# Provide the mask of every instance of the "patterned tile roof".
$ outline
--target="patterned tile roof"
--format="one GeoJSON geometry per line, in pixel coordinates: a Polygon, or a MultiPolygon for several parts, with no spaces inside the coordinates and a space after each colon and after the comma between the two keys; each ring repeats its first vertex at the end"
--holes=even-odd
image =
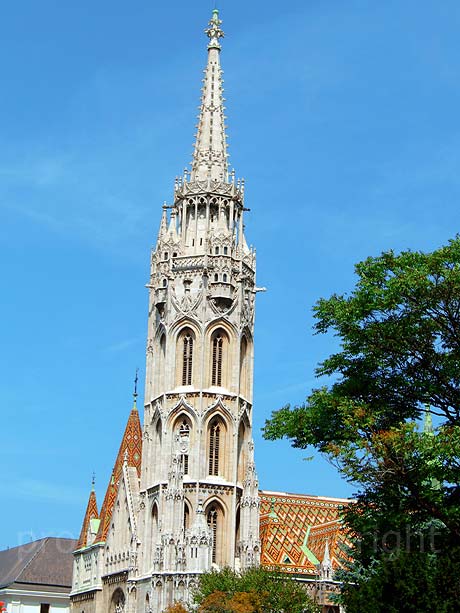
{"type": "Polygon", "coordinates": [[[123,463],[126,456],[128,466],[135,467],[140,478],[141,470],[142,442],[142,431],[138,411],[135,405],[130,414],[112,473],[110,481],[105,495],[100,515],[100,522],[99,529],[94,542],[105,542],[111,521],[114,504],[117,496],[119,483],[122,473],[123,463]]]}
{"type": "Polygon", "coordinates": [[[98,519],[99,517],[95,491],[92,488],[89,498],[85,514],[80,535],[77,546],[77,550],[87,546],[88,533],[91,528],[91,520],[98,519]]]}
{"type": "Polygon", "coordinates": [[[350,503],[351,500],[265,491],[260,491],[261,508],[260,517],[260,535],[262,548],[261,563],[266,566],[275,567],[286,572],[311,575],[318,574],[317,565],[322,562],[327,541],[332,564],[334,570],[339,564],[339,544],[347,539],[341,524],[341,513],[344,506],[350,503]]]}

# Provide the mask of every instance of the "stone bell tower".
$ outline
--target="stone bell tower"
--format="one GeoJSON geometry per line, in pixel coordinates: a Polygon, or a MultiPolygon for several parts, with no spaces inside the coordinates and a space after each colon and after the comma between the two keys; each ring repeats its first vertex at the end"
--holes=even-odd
{"type": "Polygon", "coordinates": [[[260,562],[258,486],[254,463],[252,435],[253,349],[255,287],[255,252],[247,246],[244,234],[244,180],[235,181],[235,172],[229,172],[220,56],[223,33],[218,11],[214,10],[206,32],[209,42],[199,118],[191,170],[175,181],[173,205],[164,205],[156,247],[151,256],[143,445],[140,490],[138,577],[138,598],[148,599],[152,611],[160,611],[172,601],[187,598],[199,573],[212,568],[228,566],[243,568],[260,562]]]}

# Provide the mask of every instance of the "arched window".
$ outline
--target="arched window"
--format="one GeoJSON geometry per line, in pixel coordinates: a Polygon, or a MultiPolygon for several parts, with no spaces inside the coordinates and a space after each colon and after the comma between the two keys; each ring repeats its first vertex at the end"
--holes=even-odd
{"type": "MultiPolygon", "coordinates": [[[[209,351],[208,355],[209,363],[209,372],[208,376],[209,385],[213,386],[224,387],[233,390],[232,380],[230,377],[232,371],[231,366],[231,362],[230,341],[229,336],[226,330],[222,328],[216,328],[210,336],[209,351]]],[[[235,391],[237,391],[238,382],[236,381],[235,391]]]]}
{"type": "Polygon", "coordinates": [[[190,441],[190,424],[187,418],[185,417],[180,421],[178,434],[179,440],[180,461],[182,470],[184,475],[189,475],[189,454],[188,456],[190,441]]]}
{"type": "Polygon", "coordinates": [[[209,432],[209,475],[219,475],[219,459],[221,446],[222,426],[219,419],[215,419],[210,423],[209,432]]]}
{"type": "Polygon", "coordinates": [[[191,385],[192,381],[193,348],[193,338],[192,334],[187,330],[182,337],[183,348],[182,367],[182,385],[191,385]]]}
{"type": "Polygon", "coordinates": [[[216,507],[213,504],[209,510],[208,509],[207,520],[208,525],[211,529],[212,537],[213,540],[212,545],[212,562],[216,564],[217,556],[217,547],[218,541],[217,537],[218,517],[218,512],[216,507]]]}
{"type": "Polygon", "coordinates": [[[224,255],[227,255],[228,253],[228,248],[226,245],[223,249],[224,255]]]}
{"type": "Polygon", "coordinates": [[[163,278],[162,284],[163,288],[166,288],[167,286],[167,279],[165,278],[163,278]]]}
{"type": "Polygon", "coordinates": [[[164,392],[165,380],[165,375],[166,341],[166,334],[162,334],[160,341],[159,353],[158,368],[158,388],[156,391],[156,396],[164,392]]]}
{"type": "Polygon", "coordinates": [[[206,515],[207,523],[211,530],[212,536],[212,562],[215,564],[221,565],[225,564],[224,554],[225,540],[223,536],[224,513],[220,504],[216,502],[212,502],[206,511],[206,515]]]}
{"type": "Polygon", "coordinates": [[[111,600],[110,607],[110,613],[123,613],[125,610],[125,599],[124,592],[118,587],[114,592],[111,600]]]}
{"type": "Polygon", "coordinates": [[[184,509],[183,526],[184,532],[189,528],[190,524],[190,510],[188,505],[187,502],[184,502],[184,509]]]}
{"type": "Polygon", "coordinates": [[[158,527],[158,507],[156,503],[155,503],[152,508],[152,523],[154,537],[156,531],[158,527]]]}
{"type": "Polygon", "coordinates": [[[219,332],[213,337],[212,344],[212,385],[218,386],[222,385],[223,353],[224,341],[224,336],[219,332]]]}
{"type": "Polygon", "coordinates": [[[150,521],[147,532],[148,533],[150,542],[147,549],[147,557],[150,568],[154,565],[154,556],[158,538],[159,520],[159,516],[158,507],[155,501],[151,510],[150,517],[150,521]]]}
{"type": "Polygon", "coordinates": [[[215,248],[215,254],[218,255],[219,253],[219,248],[217,245],[215,248]]]}
{"type": "Polygon", "coordinates": [[[187,327],[181,331],[178,337],[176,348],[176,385],[183,386],[192,385],[193,377],[193,359],[195,336],[191,329],[187,327]]]}
{"type": "Polygon", "coordinates": [[[243,482],[245,478],[246,474],[246,467],[247,463],[246,458],[246,428],[242,420],[239,425],[238,434],[237,457],[237,475],[238,481],[243,482]]]}
{"type": "Polygon", "coordinates": [[[214,276],[214,282],[218,282],[218,275],[217,272],[214,276]]]}
{"type": "Polygon", "coordinates": [[[223,282],[226,283],[227,281],[227,275],[225,272],[223,275],[223,282]]]}
{"type": "Polygon", "coordinates": [[[249,351],[248,352],[249,347],[248,342],[245,336],[243,336],[241,341],[240,350],[240,392],[243,396],[247,398],[249,394],[249,380],[248,371],[249,361],[248,357],[249,351]]]}

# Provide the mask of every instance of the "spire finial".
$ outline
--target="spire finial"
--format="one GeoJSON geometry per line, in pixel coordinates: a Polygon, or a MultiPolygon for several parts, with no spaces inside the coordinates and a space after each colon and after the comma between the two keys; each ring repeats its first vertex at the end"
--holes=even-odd
{"type": "Polygon", "coordinates": [[[270,511],[268,515],[271,519],[277,520],[278,518],[278,517],[275,510],[275,499],[273,496],[271,499],[271,506],[270,511]]]}
{"type": "Polygon", "coordinates": [[[133,402],[133,408],[137,408],[137,402],[138,392],[137,393],[138,376],[139,368],[136,368],[134,383],[133,402]]]}
{"type": "Polygon", "coordinates": [[[209,39],[207,63],[202,91],[201,103],[191,170],[188,180],[192,182],[199,181],[208,182],[213,181],[224,182],[228,171],[228,157],[226,139],[226,132],[224,108],[222,71],[220,65],[220,52],[221,46],[219,41],[224,35],[221,27],[218,10],[214,9],[209,25],[205,31],[209,39]]]}
{"type": "Polygon", "coordinates": [[[215,8],[212,13],[211,21],[210,19],[209,23],[209,27],[205,31],[210,40],[208,45],[208,49],[214,48],[221,49],[221,46],[219,42],[219,39],[224,37],[224,33],[220,27],[222,22],[219,18],[219,12],[217,8],[215,8]]]}
{"type": "Polygon", "coordinates": [[[92,491],[95,491],[95,473],[93,470],[92,477],[92,491]]]}

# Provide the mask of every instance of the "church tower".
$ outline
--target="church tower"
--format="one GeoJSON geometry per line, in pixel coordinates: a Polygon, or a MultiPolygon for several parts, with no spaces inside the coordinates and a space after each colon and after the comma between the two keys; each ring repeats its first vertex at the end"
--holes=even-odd
{"type": "Polygon", "coordinates": [[[206,32],[209,39],[201,104],[191,170],[175,181],[173,205],[164,205],[156,247],[151,254],[143,433],[136,404],[137,391],[100,513],[92,492],[75,556],[71,600],[73,613],[160,613],[173,601],[189,600],[200,573],[227,566],[240,570],[260,563],[259,516],[259,496],[252,437],[252,402],[255,281],[255,252],[248,247],[244,234],[244,183],[229,172],[220,59],[222,32],[218,11],[214,10],[206,32]]]}
{"type": "Polygon", "coordinates": [[[244,234],[244,183],[229,172],[226,138],[222,73],[220,62],[222,31],[218,11],[214,10],[206,32],[209,43],[196,139],[190,171],[175,181],[173,205],[164,207],[156,246],[151,255],[143,447],[140,493],[142,554],[139,561],[139,573],[148,580],[158,594],[153,596],[159,610],[173,600],[185,597],[199,572],[226,566],[241,568],[258,563],[260,558],[258,485],[254,464],[252,433],[253,346],[255,286],[255,252],[247,246],[244,234]]]}

